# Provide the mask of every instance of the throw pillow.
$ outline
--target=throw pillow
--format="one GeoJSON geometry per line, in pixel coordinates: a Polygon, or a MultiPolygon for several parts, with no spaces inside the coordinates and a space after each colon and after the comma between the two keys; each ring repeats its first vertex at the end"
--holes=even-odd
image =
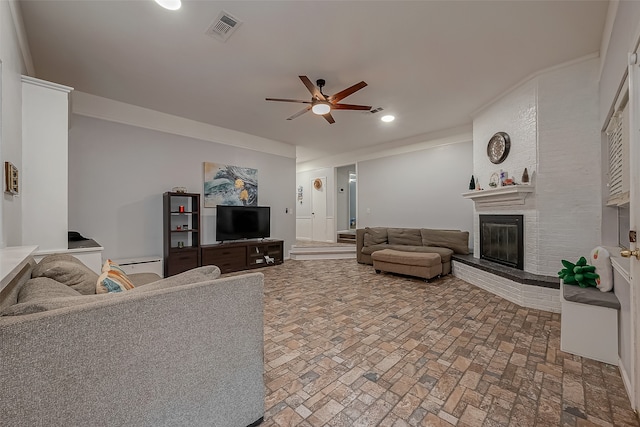
{"type": "Polygon", "coordinates": [[[612,267],[609,253],[605,248],[598,246],[591,251],[590,258],[590,264],[596,267],[596,272],[600,277],[596,281],[597,287],[600,291],[605,292],[611,291],[613,288],[612,267]]]}
{"type": "Polygon", "coordinates": [[[378,227],[375,228],[365,227],[364,240],[363,246],[370,246],[379,244],[383,244],[387,243],[388,234],[386,228],[378,227]]]}
{"type": "Polygon", "coordinates": [[[469,231],[446,230],[426,229],[421,229],[422,243],[425,246],[446,247],[458,254],[469,254],[469,231]]]}
{"type": "Polygon", "coordinates": [[[102,273],[97,280],[96,289],[96,294],[110,293],[115,292],[121,292],[127,290],[133,289],[134,285],[117,263],[114,262],[108,259],[103,266],[102,273]]]}
{"type": "Polygon", "coordinates": [[[419,229],[401,228],[388,228],[388,238],[389,244],[394,245],[422,246],[422,239],[421,234],[419,229]]]}
{"type": "Polygon", "coordinates": [[[31,276],[32,278],[45,277],[49,278],[69,286],[84,295],[95,294],[96,282],[99,276],[79,260],[72,256],[67,254],[50,255],[42,259],[34,268],[31,276]]]}

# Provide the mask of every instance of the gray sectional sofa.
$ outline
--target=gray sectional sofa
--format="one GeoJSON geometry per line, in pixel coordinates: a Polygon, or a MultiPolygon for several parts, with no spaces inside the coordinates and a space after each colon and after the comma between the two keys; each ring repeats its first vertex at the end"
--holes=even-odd
{"type": "Polygon", "coordinates": [[[442,264],[442,275],[451,273],[451,257],[454,253],[463,254],[469,254],[469,231],[428,229],[379,227],[368,227],[363,229],[356,229],[356,249],[357,261],[360,263],[373,265],[371,254],[378,250],[389,249],[410,252],[435,253],[440,255],[442,264]]]}
{"type": "Polygon", "coordinates": [[[52,272],[52,268],[40,269],[32,259],[0,294],[0,424],[8,426],[219,426],[223,427],[256,425],[261,422],[264,412],[263,351],[263,275],[258,272],[219,279],[220,270],[213,266],[204,267],[161,280],[155,275],[129,275],[136,288],[124,292],[87,295],[89,287],[72,282],[87,275],[86,271],[49,274],[71,282],[61,285],[46,274],[52,272]],[[32,278],[33,271],[39,272],[40,277],[32,278]]]}

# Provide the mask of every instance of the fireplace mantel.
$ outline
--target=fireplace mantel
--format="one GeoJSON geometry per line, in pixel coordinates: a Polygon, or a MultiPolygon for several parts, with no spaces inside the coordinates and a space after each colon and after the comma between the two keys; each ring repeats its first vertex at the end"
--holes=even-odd
{"type": "Polygon", "coordinates": [[[507,186],[483,190],[476,190],[467,192],[462,194],[463,197],[474,201],[476,207],[504,206],[521,205],[525,205],[525,198],[530,194],[535,192],[535,187],[532,185],[510,185],[512,186],[507,186]]]}

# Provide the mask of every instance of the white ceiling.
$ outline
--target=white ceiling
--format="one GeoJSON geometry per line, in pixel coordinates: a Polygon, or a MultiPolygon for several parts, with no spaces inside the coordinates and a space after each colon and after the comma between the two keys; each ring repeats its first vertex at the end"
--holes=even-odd
{"type": "Polygon", "coordinates": [[[151,0],[117,1],[21,1],[21,8],[37,77],[69,86],[84,92],[295,145],[299,162],[352,151],[360,148],[444,130],[471,123],[471,114],[508,88],[537,71],[599,51],[608,1],[231,1],[227,2],[183,0],[183,7],[175,13],[162,9],[151,0]],[[333,125],[309,112],[289,122],[285,119],[302,109],[303,105],[265,101],[265,97],[309,99],[310,95],[297,76],[326,79],[325,94],[332,94],[363,80],[370,85],[341,102],[381,107],[398,118],[391,124],[381,123],[379,114],[356,111],[335,111],[333,125]],[[222,9],[244,22],[227,42],[221,42],[204,34],[222,9]]]}

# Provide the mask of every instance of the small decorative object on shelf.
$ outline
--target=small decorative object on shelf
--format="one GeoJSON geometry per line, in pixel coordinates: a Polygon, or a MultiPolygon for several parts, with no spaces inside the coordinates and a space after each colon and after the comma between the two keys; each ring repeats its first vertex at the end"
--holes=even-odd
{"type": "Polygon", "coordinates": [[[179,224],[177,227],[176,225],[176,230],[182,230],[182,228],[179,224]]]}
{"type": "Polygon", "coordinates": [[[508,179],[508,174],[506,171],[502,171],[501,169],[499,177],[500,186],[502,186],[506,185],[505,182],[506,179],[508,179]]]}
{"type": "Polygon", "coordinates": [[[182,205],[179,206],[179,211],[180,213],[184,213],[185,211],[185,207],[182,205]]]}
{"type": "Polygon", "coordinates": [[[184,248],[184,243],[183,241],[179,241],[178,244],[178,248],[184,248]]]}
{"type": "Polygon", "coordinates": [[[474,190],[476,188],[475,179],[474,181],[474,177],[472,174],[468,189],[470,190],[474,190]]]}
{"type": "Polygon", "coordinates": [[[491,175],[489,183],[489,187],[494,188],[498,187],[498,184],[500,179],[498,173],[495,172],[491,175]]]}
{"type": "Polygon", "coordinates": [[[173,192],[178,193],[186,193],[186,187],[173,187],[172,190],[173,192]]]}
{"type": "Polygon", "coordinates": [[[529,184],[529,176],[527,168],[525,167],[521,180],[523,184],[529,184]]]}

